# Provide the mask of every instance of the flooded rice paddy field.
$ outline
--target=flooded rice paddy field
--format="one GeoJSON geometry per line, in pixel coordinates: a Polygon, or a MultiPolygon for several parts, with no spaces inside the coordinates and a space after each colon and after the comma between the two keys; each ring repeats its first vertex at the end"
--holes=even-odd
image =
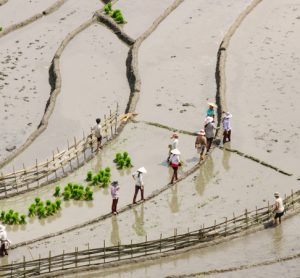
{"type": "Polygon", "coordinates": [[[300,6],[299,1],[264,0],[260,3],[241,25],[233,37],[228,50],[228,58],[226,66],[228,106],[233,115],[232,121],[234,137],[233,147],[252,154],[262,159],[273,163],[299,177],[300,173],[299,169],[300,149],[299,143],[300,135],[300,113],[298,107],[300,100],[300,82],[299,78],[300,70],[299,38],[300,26],[300,6]]]}
{"type": "MultiPolygon", "coordinates": [[[[289,177],[230,152],[216,149],[201,168],[184,180],[150,200],[118,215],[57,236],[11,250],[9,257],[1,260],[1,264],[42,256],[47,256],[50,249],[53,254],[87,248],[87,243],[94,247],[102,247],[104,239],[107,245],[144,241],[158,238],[161,232],[164,236],[172,235],[174,227],[180,233],[199,228],[203,223],[207,226],[243,212],[273,203],[273,191],[278,191],[283,195],[299,188],[297,162],[299,158],[298,131],[300,127],[296,105],[299,101],[299,58],[296,49],[300,7],[296,0],[263,0],[249,15],[233,37],[227,52],[226,76],[227,86],[226,94],[228,107],[233,114],[233,142],[227,146],[257,157],[294,174],[289,177]]],[[[171,172],[166,162],[170,131],[147,125],[141,121],[151,121],[190,131],[198,131],[202,126],[207,102],[215,99],[215,68],[218,48],[228,28],[251,1],[192,1],[186,0],[174,10],[142,44],[139,53],[139,66],[142,83],[142,89],[137,109],[139,122],[129,124],[120,136],[90,162],[65,179],[32,192],[1,201],[1,209],[13,208],[23,213],[37,195],[45,199],[51,199],[56,184],[64,185],[71,181],[85,184],[85,172],[111,166],[114,179],[118,179],[121,186],[120,208],[132,202],[134,186],[131,174],[138,167],[145,166],[149,172],[145,177],[146,196],[170,182],[171,172]],[[112,163],[115,152],[127,150],[134,161],[134,168],[119,172],[112,163]]],[[[61,57],[62,88],[47,130],[14,161],[14,165],[33,164],[36,158],[46,159],[57,146],[66,148],[66,141],[89,127],[97,116],[113,109],[117,100],[124,111],[129,93],[125,64],[128,48],[103,26],[94,24],[74,38],[61,57]]],[[[38,123],[50,90],[47,80],[49,64],[59,44],[68,33],[90,18],[95,10],[103,5],[98,1],[90,1],[83,7],[79,1],[69,0],[58,11],[20,30],[1,38],[0,53],[6,66],[1,69],[0,91],[7,116],[3,117],[2,149],[2,158],[7,144],[16,145],[24,141],[38,123]],[[28,99],[28,90],[34,90],[36,100],[28,99]],[[27,109],[19,100],[19,93],[24,94],[27,109]],[[11,129],[12,120],[16,122],[11,129]],[[34,87],[28,86],[34,81],[34,87]]],[[[275,273],[295,277],[300,272],[298,259],[275,262],[269,265],[261,263],[298,254],[298,216],[294,216],[275,229],[268,229],[227,242],[156,261],[131,265],[110,270],[84,274],[80,273],[76,277],[156,277],[212,271],[212,277],[238,277],[242,276],[269,277],[275,273]],[[237,271],[218,273],[216,271],[236,267],[237,271]]],[[[9,235],[14,244],[62,230],[109,213],[111,202],[109,190],[97,188],[92,202],[75,201],[63,202],[61,213],[42,221],[32,220],[24,227],[7,227],[9,235]]],[[[146,1],[143,5],[136,0],[119,1],[114,6],[121,9],[128,23],[122,29],[135,39],[173,2],[165,0],[159,5],[153,1],[146,1]]],[[[198,157],[194,149],[194,136],[180,134],[180,146],[185,171],[197,163],[198,157]]]]}
{"type": "Polygon", "coordinates": [[[137,107],[137,112],[142,114],[140,118],[176,127],[182,129],[198,130],[203,124],[208,101],[214,101],[216,92],[215,73],[218,47],[226,32],[237,16],[252,1],[236,1],[232,0],[220,1],[200,1],[186,0],[178,8],[165,19],[150,37],[145,40],[141,46],[139,53],[140,73],[142,81],[142,91],[140,100],[137,107]]]}
{"type": "MultiPolygon", "coordinates": [[[[0,119],[1,131],[0,138],[1,142],[0,151],[0,161],[9,154],[6,149],[20,146],[37,127],[40,122],[44,112],[46,104],[50,94],[49,73],[49,68],[54,55],[57,49],[67,34],[92,17],[94,11],[102,7],[102,4],[97,0],[88,1],[83,7],[81,1],[77,0],[68,0],[59,10],[1,38],[0,49],[0,60],[1,64],[0,73],[0,100],[1,115],[0,119]]],[[[8,3],[3,6],[4,8],[8,3]]]]}
{"type": "Polygon", "coordinates": [[[21,0],[23,1],[15,0],[9,0],[5,5],[1,6],[0,13],[0,24],[4,29],[9,26],[13,24],[15,24],[27,19],[36,14],[41,12],[57,2],[57,0],[21,0]],[[16,17],[16,11],[19,11],[18,10],[23,12],[18,13],[16,17]]]}
{"type": "Polygon", "coordinates": [[[26,165],[31,165],[35,163],[35,158],[39,161],[46,161],[56,149],[62,150],[67,148],[67,139],[72,144],[74,137],[78,140],[82,138],[84,130],[85,135],[90,134],[90,128],[96,124],[95,119],[99,117],[103,119],[104,114],[108,115],[110,110],[115,111],[118,103],[120,114],[124,113],[129,97],[129,88],[126,76],[126,60],[128,51],[128,47],[119,40],[110,30],[99,24],[95,24],[82,32],[71,41],[62,54],[60,61],[60,67],[62,83],[61,91],[56,100],[55,107],[51,116],[46,130],[23,152],[6,167],[7,171],[11,170],[13,164],[17,168],[21,168],[23,162],[26,165]]]}
{"type": "Polygon", "coordinates": [[[300,249],[298,228],[299,226],[299,220],[297,216],[285,221],[283,225],[274,229],[268,229],[219,244],[208,247],[190,251],[185,253],[157,260],[151,260],[147,262],[131,264],[118,268],[96,272],[89,272],[74,277],[91,277],[108,277],[114,278],[117,277],[174,277],[187,274],[199,273],[196,277],[244,277],[271,277],[275,274],[281,274],[286,277],[299,277],[300,268],[299,263],[299,258],[281,262],[279,258],[283,258],[298,254],[300,249]],[[232,271],[221,273],[216,273],[217,271],[240,267],[248,265],[249,269],[232,271]],[[256,267],[251,267],[252,263],[254,265],[269,261],[273,261],[279,259],[278,263],[256,267]],[[199,275],[208,271],[212,271],[212,275],[199,275]]]}

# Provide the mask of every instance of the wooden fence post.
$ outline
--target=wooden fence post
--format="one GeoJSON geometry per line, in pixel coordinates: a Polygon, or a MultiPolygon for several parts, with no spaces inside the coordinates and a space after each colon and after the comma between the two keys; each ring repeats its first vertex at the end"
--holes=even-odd
{"type": "Polygon", "coordinates": [[[13,276],[13,260],[11,263],[11,267],[10,276],[12,278],[13,276]]]}
{"type": "Polygon", "coordinates": [[[133,258],[133,254],[132,243],[132,239],[131,242],[131,246],[130,244],[131,254],[131,258],[133,258]]]}
{"type": "Polygon", "coordinates": [[[225,238],[227,235],[227,217],[225,217],[225,238]]]}
{"type": "Polygon", "coordinates": [[[162,250],[161,251],[162,247],[162,233],[160,233],[160,254],[162,250]]]}
{"type": "Polygon", "coordinates": [[[190,237],[189,228],[187,228],[188,242],[189,244],[190,240],[190,237]]]}
{"type": "Polygon", "coordinates": [[[270,217],[270,205],[268,200],[268,220],[270,217]]]}
{"type": "Polygon", "coordinates": [[[177,246],[177,230],[178,229],[174,228],[174,250],[176,250],[177,246]]]}
{"type": "Polygon", "coordinates": [[[23,257],[23,277],[25,278],[26,276],[26,260],[24,255],[23,257]]]}
{"type": "Polygon", "coordinates": [[[104,245],[103,249],[104,257],[103,255],[104,262],[105,264],[105,254],[106,256],[105,247],[105,239],[104,241],[104,245]]]}
{"type": "Polygon", "coordinates": [[[16,189],[17,193],[18,191],[18,187],[16,175],[15,170],[14,164],[13,166],[13,172],[15,181],[16,189]]]}
{"type": "Polygon", "coordinates": [[[85,136],[84,129],[83,131],[83,139],[84,145],[83,143],[83,148],[84,162],[86,161],[86,154],[85,153],[86,149],[85,136]]]}
{"type": "Polygon", "coordinates": [[[74,143],[76,155],[77,161],[77,167],[79,167],[79,161],[77,149],[77,144],[76,137],[74,137],[74,143]]]}
{"type": "Polygon", "coordinates": [[[7,192],[6,183],[5,182],[3,173],[1,171],[1,180],[4,187],[5,195],[6,198],[7,196],[8,193],[7,192]]]}
{"type": "Polygon", "coordinates": [[[91,153],[93,153],[93,129],[91,126],[91,131],[90,136],[91,140],[90,143],[91,149],[91,153]]]}
{"type": "Polygon", "coordinates": [[[248,213],[247,209],[245,209],[246,223],[246,229],[248,229],[248,213]]]}
{"type": "Polygon", "coordinates": [[[64,270],[64,264],[65,254],[65,250],[63,250],[62,257],[62,270],[64,270]]]}
{"type": "Polygon", "coordinates": [[[111,140],[113,137],[113,126],[112,123],[113,125],[112,113],[110,108],[110,122],[111,136],[111,140]]]}
{"type": "Polygon", "coordinates": [[[145,255],[147,255],[147,234],[145,237],[145,255]]]}
{"type": "Polygon", "coordinates": [[[57,174],[56,169],[57,171],[55,164],[55,156],[54,151],[52,151],[53,159],[54,168],[55,176],[56,180],[57,178],[57,174]]]}
{"type": "Polygon", "coordinates": [[[118,240],[118,259],[120,262],[120,242],[118,240]]]}
{"type": "Polygon", "coordinates": [[[78,264],[78,247],[75,247],[75,268],[77,268],[78,264]]]}
{"type": "Polygon", "coordinates": [[[38,165],[38,161],[36,158],[36,175],[37,175],[36,179],[38,187],[40,186],[39,181],[39,174],[38,165]]]}
{"type": "MultiPolygon", "coordinates": [[[[23,165],[24,176],[26,176],[27,173],[26,168],[24,162],[23,165]]],[[[29,182],[26,183],[27,191],[29,188],[29,182]]]]}
{"type": "Polygon", "coordinates": [[[39,270],[39,275],[41,272],[41,254],[39,254],[39,260],[38,264],[39,270]]]}
{"type": "Polygon", "coordinates": [[[258,217],[257,206],[256,207],[256,221],[258,224],[259,219],[258,221],[258,217]]]}
{"type": "Polygon", "coordinates": [[[88,264],[90,267],[90,247],[88,242],[88,264]]]}
{"type": "Polygon", "coordinates": [[[291,190],[292,201],[293,211],[294,209],[294,195],[293,190],[291,190]]]}
{"type": "Polygon", "coordinates": [[[117,132],[117,126],[118,114],[119,106],[117,102],[117,105],[115,117],[115,135],[117,132]]]}
{"type": "Polygon", "coordinates": [[[49,256],[48,260],[49,264],[49,269],[48,267],[49,270],[49,274],[51,271],[51,251],[49,251],[49,256]]]}

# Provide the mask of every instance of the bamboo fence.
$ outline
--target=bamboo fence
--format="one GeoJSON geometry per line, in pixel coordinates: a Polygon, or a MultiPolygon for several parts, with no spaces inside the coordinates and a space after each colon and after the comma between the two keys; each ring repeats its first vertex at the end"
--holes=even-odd
{"type": "MultiPolygon", "coordinates": [[[[67,149],[60,151],[57,147],[57,150],[52,152],[52,157],[41,163],[36,162],[34,166],[27,168],[23,164],[23,169],[16,171],[14,167],[12,172],[4,175],[2,172],[0,175],[0,199],[6,198],[30,191],[55,181],[78,168],[94,157],[94,148],[97,141],[92,127],[90,133],[86,135],[83,131],[83,138],[78,140],[75,136],[73,143],[67,142],[67,149]]],[[[118,127],[120,123],[118,111],[118,104],[116,110],[112,113],[110,110],[109,116],[105,115],[101,122],[102,124],[102,131],[103,135],[102,144],[105,144],[114,138],[117,134],[118,127]]]]}
{"type": "MultiPolygon", "coordinates": [[[[59,271],[74,270],[78,270],[92,266],[98,266],[121,261],[139,258],[151,255],[169,252],[193,246],[200,243],[206,243],[231,236],[242,232],[259,225],[267,223],[272,217],[272,208],[268,202],[268,206],[250,211],[245,210],[244,213],[238,216],[233,215],[231,219],[226,219],[222,222],[217,224],[215,220],[214,225],[207,227],[201,226],[200,229],[181,234],[177,234],[177,229],[174,229],[174,235],[163,238],[161,233],[158,239],[149,241],[145,237],[145,242],[125,244],[124,245],[108,246],[103,241],[103,247],[99,248],[92,248],[88,245],[87,249],[79,251],[77,246],[73,252],[64,253],[64,251],[59,255],[51,255],[51,250],[47,258],[40,258],[26,262],[25,256],[21,262],[0,266],[0,277],[11,277],[15,278],[22,277],[29,277],[39,275],[52,275],[59,273],[59,271]]],[[[295,209],[295,206],[300,204],[300,190],[283,199],[286,211],[295,209]]]]}

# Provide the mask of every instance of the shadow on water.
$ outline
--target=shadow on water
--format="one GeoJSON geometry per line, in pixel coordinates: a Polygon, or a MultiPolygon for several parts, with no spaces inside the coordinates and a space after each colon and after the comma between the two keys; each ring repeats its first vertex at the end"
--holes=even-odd
{"type": "Polygon", "coordinates": [[[171,198],[170,202],[168,199],[168,202],[170,209],[172,213],[176,213],[179,212],[180,208],[180,201],[178,199],[178,184],[175,184],[171,189],[171,198]]]}
{"type": "MultiPolygon", "coordinates": [[[[227,151],[223,149],[223,151],[222,164],[225,170],[228,171],[230,170],[230,161],[229,161],[231,156],[231,152],[227,151]]],[[[230,143],[226,143],[226,147],[230,149],[231,148],[230,143]]]]}
{"type": "Polygon", "coordinates": [[[111,217],[112,225],[111,237],[111,241],[112,245],[117,246],[115,245],[121,244],[120,236],[119,231],[119,226],[118,221],[116,216],[112,216],[114,217],[111,217]]]}
{"type": "Polygon", "coordinates": [[[195,188],[198,194],[201,196],[203,195],[205,188],[205,187],[210,181],[213,177],[214,169],[214,163],[212,157],[208,157],[206,161],[200,168],[198,173],[200,173],[194,178],[195,188]]]}
{"type": "Polygon", "coordinates": [[[133,210],[132,209],[135,218],[135,222],[132,226],[136,234],[136,235],[141,236],[145,236],[146,234],[146,232],[144,228],[144,204],[140,204],[142,205],[138,207],[134,207],[133,210]],[[140,210],[138,213],[138,209],[140,210]]]}

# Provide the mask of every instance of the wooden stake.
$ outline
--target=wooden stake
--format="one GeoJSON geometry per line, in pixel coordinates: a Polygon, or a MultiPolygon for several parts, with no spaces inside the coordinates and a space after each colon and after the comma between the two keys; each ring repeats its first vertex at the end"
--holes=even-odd
{"type": "Polygon", "coordinates": [[[49,274],[51,271],[51,251],[49,251],[49,260],[48,258],[49,266],[49,274]]]}
{"type": "Polygon", "coordinates": [[[16,190],[18,193],[18,187],[16,175],[15,170],[14,164],[13,166],[13,170],[15,182],[16,190]]]}
{"type": "Polygon", "coordinates": [[[132,243],[132,239],[131,242],[131,246],[130,244],[131,254],[131,258],[133,258],[133,254],[132,243]]]}
{"type": "Polygon", "coordinates": [[[120,242],[118,240],[118,259],[120,262],[120,242]]]}
{"type": "Polygon", "coordinates": [[[63,250],[62,257],[62,270],[64,270],[64,264],[65,254],[65,250],[63,250]]]}
{"type": "Polygon", "coordinates": [[[23,258],[23,277],[26,277],[26,260],[24,255],[23,258]]]}
{"type": "Polygon", "coordinates": [[[104,246],[103,251],[104,255],[103,259],[104,257],[104,264],[105,262],[105,239],[104,242],[104,246]]]}
{"type": "Polygon", "coordinates": [[[47,183],[49,180],[49,162],[47,158],[46,168],[47,166],[47,173],[46,177],[47,179],[47,183]]]}
{"type": "Polygon", "coordinates": [[[247,209],[245,209],[246,223],[246,227],[248,230],[248,214],[247,209]]]}
{"type": "Polygon", "coordinates": [[[147,234],[145,237],[145,255],[147,255],[147,234]]]}
{"type": "Polygon", "coordinates": [[[88,264],[90,267],[90,247],[88,242],[87,246],[88,244],[88,264]]]}
{"type": "Polygon", "coordinates": [[[160,235],[160,254],[162,250],[161,251],[162,247],[161,243],[162,241],[162,232],[160,235]]]}
{"type": "Polygon", "coordinates": [[[36,158],[36,169],[37,179],[36,177],[38,188],[40,186],[39,181],[39,174],[38,165],[38,161],[36,158]]]}
{"type": "Polygon", "coordinates": [[[38,264],[39,270],[39,275],[41,271],[41,254],[39,254],[39,260],[38,264]]]}
{"type": "Polygon", "coordinates": [[[75,268],[77,268],[78,260],[78,247],[75,247],[75,268]]]}
{"type": "Polygon", "coordinates": [[[112,122],[113,118],[112,120],[112,114],[110,109],[110,123],[111,135],[111,139],[113,136],[113,127],[112,122]]]}
{"type": "Polygon", "coordinates": [[[257,205],[256,208],[256,221],[258,224],[258,218],[257,205]]]}

